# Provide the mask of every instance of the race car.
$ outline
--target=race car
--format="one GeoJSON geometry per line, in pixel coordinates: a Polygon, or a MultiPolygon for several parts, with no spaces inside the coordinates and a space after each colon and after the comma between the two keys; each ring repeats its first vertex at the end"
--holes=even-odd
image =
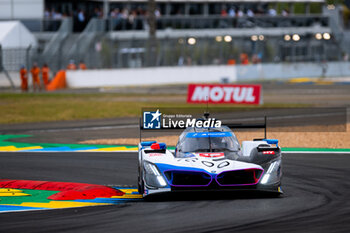
{"type": "Polygon", "coordinates": [[[163,192],[229,190],[227,191],[240,190],[255,190],[271,192],[278,194],[282,193],[281,186],[282,170],[281,149],[278,145],[278,140],[274,139],[256,139],[252,141],[242,141],[242,148],[235,135],[229,127],[225,126],[213,128],[202,128],[190,127],[184,130],[180,136],[174,152],[168,150],[165,143],[158,143],[155,141],[143,141],[139,145],[138,187],[139,191],[144,197],[148,195],[163,192]]]}

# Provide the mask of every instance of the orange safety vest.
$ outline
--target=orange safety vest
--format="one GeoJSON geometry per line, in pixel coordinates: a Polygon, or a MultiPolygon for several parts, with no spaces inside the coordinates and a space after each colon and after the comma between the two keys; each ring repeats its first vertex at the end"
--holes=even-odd
{"type": "Polygon", "coordinates": [[[21,84],[21,88],[23,91],[27,91],[28,89],[28,83],[27,70],[25,68],[21,68],[20,71],[21,84]]]}
{"type": "Polygon", "coordinates": [[[76,65],[74,64],[68,64],[67,69],[70,70],[76,70],[76,65]]]}
{"type": "Polygon", "coordinates": [[[87,68],[85,64],[84,63],[80,63],[79,65],[79,69],[84,70],[88,69],[87,68]]]}
{"type": "Polygon", "coordinates": [[[43,81],[45,86],[49,84],[49,73],[50,69],[47,67],[43,67],[42,70],[42,75],[43,81]]]}
{"type": "Polygon", "coordinates": [[[38,67],[32,67],[31,72],[33,80],[33,83],[39,84],[40,86],[40,78],[39,76],[40,72],[40,68],[38,67]]]}

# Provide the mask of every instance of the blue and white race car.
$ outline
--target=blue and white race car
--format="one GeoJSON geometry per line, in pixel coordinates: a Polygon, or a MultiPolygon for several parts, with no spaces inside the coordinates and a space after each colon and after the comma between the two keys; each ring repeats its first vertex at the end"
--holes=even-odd
{"type": "Polygon", "coordinates": [[[210,190],[257,190],[278,193],[282,193],[281,188],[282,169],[281,154],[281,149],[278,145],[278,140],[272,139],[259,139],[251,141],[242,141],[242,148],[234,133],[226,126],[222,126],[215,128],[202,128],[190,127],[184,130],[180,136],[174,152],[167,149],[166,144],[153,141],[140,142],[139,147],[139,166],[138,186],[139,192],[146,196],[152,194],[163,192],[189,191],[210,190]]]}

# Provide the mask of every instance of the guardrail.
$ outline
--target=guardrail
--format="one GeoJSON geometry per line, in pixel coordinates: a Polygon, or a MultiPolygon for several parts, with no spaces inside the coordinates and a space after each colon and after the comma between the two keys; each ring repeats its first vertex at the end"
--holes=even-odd
{"type": "MultiPolygon", "coordinates": [[[[63,57],[67,64],[65,65],[69,64],[67,62],[72,59],[78,62],[82,60],[92,59],[89,57],[92,56],[88,51],[90,51],[91,47],[91,45],[95,39],[95,38],[101,34],[106,31],[106,21],[102,19],[94,18],[92,18],[89,22],[88,24],[83,31],[73,43],[69,50],[64,54],[63,53],[63,57]],[[86,56],[86,54],[90,54],[90,56],[86,56]]],[[[97,63],[98,58],[93,63],[97,63]]]]}
{"type": "MultiPolygon", "coordinates": [[[[157,18],[157,30],[163,30],[168,28],[177,29],[206,29],[229,28],[246,28],[259,27],[263,28],[280,27],[309,27],[317,25],[326,27],[329,26],[329,16],[314,14],[312,15],[273,16],[263,15],[257,15],[253,17],[244,16],[242,17],[234,17],[215,15],[203,16],[205,15],[195,15],[187,16],[183,15],[167,16],[162,16],[157,18]]],[[[108,31],[140,30],[146,30],[148,27],[147,16],[139,16],[133,17],[129,16],[125,17],[108,18],[106,26],[103,30],[108,31]]],[[[18,19],[32,32],[54,32],[58,31],[64,19],[18,19]]]]}
{"type": "MultiPolygon", "coordinates": [[[[329,26],[329,21],[328,16],[318,15],[307,15],[279,16],[262,16],[262,15],[251,17],[225,17],[216,15],[214,16],[162,16],[157,18],[157,30],[163,30],[168,28],[177,29],[206,29],[229,28],[248,28],[259,27],[263,28],[286,27],[304,27],[321,26],[325,27],[329,26]]],[[[122,30],[144,30],[148,28],[147,18],[143,16],[137,16],[139,17],[120,18],[109,18],[109,30],[115,31],[122,30]]]]}
{"type": "Polygon", "coordinates": [[[51,69],[56,71],[60,69],[63,65],[61,60],[60,58],[61,54],[62,44],[72,31],[72,20],[71,18],[67,18],[62,21],[62,22],[59,29],[55,32],[53,36],[46,46],[42,54],[42,60],[51,65],[51,69]]]}

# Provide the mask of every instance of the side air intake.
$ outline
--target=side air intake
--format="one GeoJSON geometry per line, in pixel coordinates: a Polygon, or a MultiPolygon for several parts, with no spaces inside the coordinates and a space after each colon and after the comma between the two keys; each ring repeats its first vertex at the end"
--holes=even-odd
{"type": "Polygon", "coordinates": [[[262,175],[263,171],[262,169],[246,169],[242,170],[225,171],[217,175],[216,179],[215,177],[217,183],[221,186],[237,186],[250,185],[254,185],[258,183],[262,175]]]}
{"type": "Polygon", "coordinates": [[[196,187],[207,186],[211,183],[212,179],[212,177],[208,174],[204,172],[189,171],[175,170],[169,170],[164,172],[165,176],[167,180],[171,186],[186,187],[196,187]]]}

